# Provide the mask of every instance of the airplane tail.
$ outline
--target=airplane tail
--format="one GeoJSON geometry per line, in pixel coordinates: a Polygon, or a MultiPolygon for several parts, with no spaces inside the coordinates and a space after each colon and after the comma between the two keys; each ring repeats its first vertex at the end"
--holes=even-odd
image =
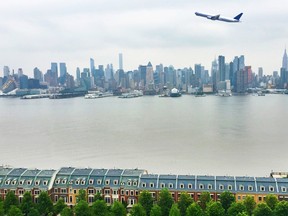
{"type": "Polygon", "coordinates": [[[233,18],[239,21],[240,19],[243,14],[244,13],[241,13],[239,14],[233,18]]]}

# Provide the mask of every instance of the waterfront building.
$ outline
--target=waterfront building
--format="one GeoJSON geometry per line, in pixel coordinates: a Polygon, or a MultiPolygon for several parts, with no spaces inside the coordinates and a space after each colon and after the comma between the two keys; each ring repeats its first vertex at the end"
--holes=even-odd
{"type": "Polygon", "coordinates": [[[43,82],[43,74],[36,66],[33,71],[34,75],[34,79],[37,79],[41,82],[43,82]]]}
{"type": "Polygon", "coordinates": [[[3,77],[8,77],[10,74],[10,70],[8,66],[4,66],[3,69],[3,77]]]}
{"type": "Polygon", "coordinates": [[[92,75],[95,76],[95,62],[93,58],[90,58],[90,70],[92,75]]]}
{"type": "Polygon", "coordinates": [[[146,67],[146,86],[145,84],[146,88],[151,84],[154,84],[154,80],[153,73],[154,75],[153,67],[151,63],[152,62],[148,62],[147,66],[146,67]]]}
{"type": "Polygon", "coordinates": [[[120,70],[124,70],[123,67],[123,54],[121,53],[119,53],[119,68],[120,70]]]}
{"type": "Polygon", "coordinates": [[[285,48],[282,60],[282,68],[284,68],[287,72],[288,70],[288,56],[287,58],[286,48],[285,48]]]}
{"type": "Polygon", "coordinates": [[[226,76],[225,73],[226,75],[225,68],[226,70],[225,63],[225,56],[221,56],[221,54],[218,58],[218,65],[219,69],[220,81],[225,81],[226,76]]]}
{"type": "Polygon", "coordinates": [[[66,63],[62,63],[58,64],[60,65],[60,78],[63,77],[64,77],[67,72],[67,70],[66,63]]]}
{"type": "Polygon", "coordinates": [[[22,75],[19,79],[19,88],[22,89],[28,89],[28,76],[26,75],[22,75]]]}
{"type": "Polygon", "coordinates": [[[219,200],[220,194],[227,190],[235,196],[236,201],[242,201],[248,196],[252,196],[257,203],[264,201],[267,194],[273,194],[277,196],[279,200],[288,200],[288,180],[287,176],[273,175],[269,177],[229,176],[183,175],[148,174],[147,170],[137,169],[100,169],[84,168],[64,167],[57,170],[46,170],[19,168],[14,168],[0,167],[0,196],[3,200],[9,191],[14,191],[21,204],[23,195],[27,191],[31,192],[34,202],[36,202],[41,191],[46,191],[49,195],[55,204],[61,197],[68,206],[75,206],[80,188],[86,191],[88,204],[92,204],[95,193],[100,193],[107,204],[110,205],[116,201],[125,202],[131,207],[138,202],[138,197],[141,191],[147,190],[151,193],[153,198],[158,199],[159,193],[163,188],[167,188],[172,195],[174,201],[178,201],[181,193],[186,192],[191,196],[194,201],[197,201],[203,192],[209,192],[213,200],[219,200]]]}

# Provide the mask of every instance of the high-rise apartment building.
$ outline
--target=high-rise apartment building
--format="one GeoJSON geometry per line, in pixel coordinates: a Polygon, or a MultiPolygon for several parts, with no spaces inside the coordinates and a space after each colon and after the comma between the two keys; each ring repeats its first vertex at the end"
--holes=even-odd
{"type": "Polygon", "coordinates": [[[4,66],[3,69],[3,75],[4,77],[8,77],[10,74],[10,70],[8,66],[4,66]]]}
{"type": "Polygon", "coordinates": [[[219,73],[220,75],[220,81],[225,81],[225,76],[226,78],[225,73],[226,75],[225,70],[225,57],[220,55],[218,58],[219,73]]]}
{"type": "Polygon", "coordinates": [[[66,63],[60,63],[60,77],[66,76],[64,75],[68,72],[67,71],[66,63]]]}
{"type": "Polygon", "coordinates": [[[123,70],[123,54],[121,53],[119,53],[119,69],[122,70],[123,70]]]}
{"type": "Polygon", "coordinates": [[[95,62],[93,58],[90,58],[90,71],[93,76],[95,76],[95,62]]]}
{"type": "Polygon", "coordinates": [[[33,71],[34,75],[34,79],[36,79],[40,81],[41,82],[43,82],[43,74],[36,66],[36,69],[35,67],[33,71]]]}

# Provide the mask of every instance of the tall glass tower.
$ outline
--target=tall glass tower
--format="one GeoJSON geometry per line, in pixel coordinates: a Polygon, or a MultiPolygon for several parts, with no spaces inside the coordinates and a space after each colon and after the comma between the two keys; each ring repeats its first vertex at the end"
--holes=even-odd
{"type": "Polygon", "coordinates": [[[286,51],[286,47],[285,49],[282,61],[282,68],[284,68],[287,72],[288,68],[288,60],[286,51]]]}

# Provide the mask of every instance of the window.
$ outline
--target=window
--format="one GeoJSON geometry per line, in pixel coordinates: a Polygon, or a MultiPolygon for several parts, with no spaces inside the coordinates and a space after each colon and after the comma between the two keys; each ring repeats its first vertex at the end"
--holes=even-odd
{"type": "Polygon", "coordinates": [[[85,179],[81,181],[81,185],[85,185],[85,179]]]}
{"type": "Polygon", "coordinates": [[[138,190],[136,190],[135,193],[136,196],[140,195],[139,194],[138,190]]]}
{"type": "Polygon", "coordinates": [[[113,190],[113,195],[118,195],[118,190],[113,190]]]}
{"type": "Polygon", "coordinates": [[[133,186],[137,186],[138,182],[137,181],[133,181],[133,186]]]}
{"type": "Polygon", "coordinates": [[[40,193],[40,191],[39,190],[35,190],[34,193],[34,195],[39,195],[40,193]]]}
{"type": "Polygon", "coordinates": [[[59,184],[60,183],[60,179],[56,179],[55,184],[59,184]]]}
{"type": "Polygon", "coordinates": [[[110,189],[105,189],[104,192],[105,195],[110,195],[110,189]]]}
{"type": "Polygon", "coordinates": [[[27,185],[31,185],[32,184],[32,180],[28,180],[27,183],[27,185]]]}
{"type": "Polygon", "coordinates": [[[100,186],[102,182],[99,178],[97,181],[98,186],[99,184],[100,186]]]}
{"type": "Polygon", "coordinates": [[[258,199],[260,201],[262,201],[262,197],[259,196],[258,199]]]}
{"type": "Polygon", "coordinates": [[[19,185],[23,185],[24,184],[24,180],[20,180],[19,183],[19,185]]]}
{"type": "Polygon", "coordinates": [[[40,184],[40,180],[36,180],[35,183],[36,186],[39,186],[40,184]]]}
{"type": "Polygon", "coordinates": [[[93,179],[89,179],[89,184],[92,185],[94,181],[93,179]]]}
{"type": "Polygon", "coordinates": [[[184,189],[184,184],[180,184],[180,189],[184,189]]]}
{"type": "Polygon", "coordinates": [[[146,183],[142,183],[142,187],[146,187],[146,183]]]}
{"type": "Polygon", "coordinates": [[[242,185],[240,185],[239,188],[240,191],[243,191],[244,190],[244,186],[242,185]]]}
{"type": "Polygon", "coordinates": [[[48,181],[46,179],[44,182],[43,180],[43,185],[46,186],[48,185],[48,181]]]}
{"type": "Polygon", "coordinates": [[[67,193],[67,190],[65,189],[61,189],[61,193],[63,194],[67,193]]]}
{"type": "Polygon", "coordinates": [[[110,184],[110,180],[106,180],[105,183],[105,185],[109,185],[110,184]]]}
{"type": "Polygon", "coordinates": [[[253,191],[253,186],[249,185],[248,187],[248,191],[253,191]]]}
{"type": "Polygon", "coordinates": [[[150,187],[153,188],[154,188],[154,183],[150,183],[150,187]]]}
{"type": "Polygon", "coordinates": [[[128,181],[127,184],[129,186],[131,186],[131,181],[128,181]]]}
{"type": "Polygon", "coordinates": [[[232,188],[232,185],[228,185],[228,190],[232,190],[233,186],[232,188]]]}
{"type": "Polygon", "coordinates": [[[19,195],[23,195],[24,194],[24,190],[22,189],[18,191],[19,195]]]}
{"type": "Polygon", "coordinates": [[[70,180],[69,183],[70,185],[73,184],[73,180],[70,180]]]}
{"type": "Polygon", "coordinates": [[[284,192],[286,192],[287,191],[286,187],[281,187],[281,191],[284,192]]]}
{"type": "Polygon", "coordinates": [[[54,193],[58,193],[58,188],[54,188],[54,193]]]}
{"type": "Polygon", "coordinates": [[[265,191],[265,187],[264,186],[260,186],[260,191],[265,191]]]}
{"type": "Polygon", "coordinates": [[[199,189],[204,189],[204,185],[203,184],[199,184],[199,189]]]}
{"type": "Polygon", "coordinates": [[[222,190],[224,190],[224,185],[219,185],[219,189],[222,190]]]}
{"type": "Polygon", "coordinates": [[[132,196],[134,196],[134,191],[132,189],[130,192],[131,197],[132,196]]]}
{"type": "Polygon", "coordinates": [[[125,193],[127,197],[129,194],[129,190],[126,190],[125,193]]]}
{"type": "Polygon", "coordinates": [[[118,184],[118,180],[114,180],[113,183],[115,185],[117,185],[118,184]]]}
{"type": "Polygon", "coordinates": [[[169,183],[169,188],[173,188],[173,184],[171,183],[169,183]]]}
{"type": "Polygon", "coordinates": [[[211,190],[212,190],[212,185],[210,184],[208,184],[208,189],[211,190]]]}
{"type": "Polygon", "coordinates": [[[75,182],[76,185],[79,185],[80,184],[80,180],[78,178],[75,182]]]}
{"type": "Polygon", "coordinates": [[[73,197],[71,196],[69,196],[69,202],[72,203],[73,199],[73,197]]]}
{"type": "Polygon", "coordinates": [[[94,201],[94,197],[88,197],[88,203],[93,203],[94,201]]]}
{"type": "Polygon", "coordinates": [[[124,190],[122,189],[121,191],[121,195],[124,195],[124,190]]]}
{"type": "Polygon", "coordinates": [[[89,189],[88,192],[88,194],[94,194],[94,189],[89,189]]]}
{"type": "Polygon", "coordinates": [[[274,187],[273,186],[269,186],[269,190],[270,192],[274,192],[274,187]]]}
{"type": "Polygon", "coordinates": [[[10,180],[6,180],[5,183],[5,185],[9,185],[10,184],[10,180]]]}
{"type": "Polygon", "coordinates": [[[192,184],[188,184],[188,188],[191,189],[192,189],[192,184]]]}
{"type": "Polygon", "coordinates": [[[160,185],[161,188],[165,188],[165,183],[161,183],[161,187],[160,185]]]}
{"type": "Polygon", "coordinates": [[[67,180],[68,179],[63,179],[62,182],[62,184],[66,184],[67,180]]]}

